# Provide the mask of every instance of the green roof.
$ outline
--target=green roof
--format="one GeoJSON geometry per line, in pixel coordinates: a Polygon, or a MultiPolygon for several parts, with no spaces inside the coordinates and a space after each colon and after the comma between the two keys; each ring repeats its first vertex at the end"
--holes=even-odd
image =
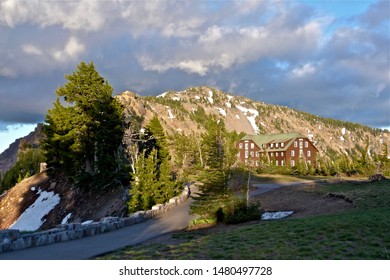
{"type": "MultiPolygon", "coordinates": [[[[285,144],[284,148],[279,149],[282,151],[286,149],[290,146],[294,139],[299,138],[307,138],[307,137],[299,133],[292,133],[277,134],[263,135],[247,135],[242,138],[242,140],[251,140],[261,149],[263,144],[276,143],[286,142],[289,141],[289,142],[285,144]]],[[[277,150],[276,148],[275,151],[277,150]]]]}

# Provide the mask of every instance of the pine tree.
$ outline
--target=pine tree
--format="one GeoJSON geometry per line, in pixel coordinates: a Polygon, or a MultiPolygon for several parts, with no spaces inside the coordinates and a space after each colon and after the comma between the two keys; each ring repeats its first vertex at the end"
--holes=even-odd
{"type": "Polygon", "coordinates": [[[110,84],[99,75],[95,68],[94,64],[81,62],[74,73],[65,76],[68,81],[64,86],[58,88],[56,92],[58,97],[54,104],[54,108],[50,109],[46,117],[46,123],[43,130],[46,136],[44,146],[48,167],[52,167],[54,171],[60,171],[82,183],[85,176],[95,184],[103,188],[111,184],[118,174],[116,159],[116,153],[123,139],[123,124],[122,107],[112,96],[113,90],[110,84]]]}
{"type": "Polygon", "coordinates": [[[223,121],[219,121],[212,119],[207,123],[206,129],[206,133],[202,135],[202,143],[205,160],[205,168],[199,179],[203,184],[200,188],[200,192],[197,197],[194,197],[194,201],[191,207],[191,213],[195,213],[203,217],[210,218],[218,218],[218,213],[223,205],[229,197],[229,191],[227,187],[228,176],[225,164],[225,147],[224,149],[226,131],[223,121]]]}
{"type": "Polygon", "coordinates": [[[144,134],[140,135],[136,145],[138,155],[133,159],[136,159],[134,167],[132,187],[129,192],[130,198],[128,205],[129,212],[149,209],[154,204],[164,203],[170,198],[177,194],[177,183],[172,176],[172,167],[170,163],[170,157],[167,145],[168,145],[162,125],[155,115],[146,127],[144,134]]]}

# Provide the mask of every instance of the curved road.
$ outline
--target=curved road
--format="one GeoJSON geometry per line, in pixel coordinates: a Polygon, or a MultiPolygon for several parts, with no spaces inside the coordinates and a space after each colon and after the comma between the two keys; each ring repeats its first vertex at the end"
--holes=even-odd
{"type": "Polygon", "coordinates": [[[129,245],[134,245],[166,233],[186,228],[193,217],[189,215],[189,207],[192,200],[190,197],[186,202],[163,215],[157,218],[153,219],[137,224],[106,233],[71,241],[56,243],[44,246],[37,247],[0,254],[0,260],[75,260],[88,259],[98,255],[122,248],[129,245]]]}
{"type": "MultiPolygon", "coordinates": [[[[0,254],[0,260],[74,260],[89,259],[95,256],[119,249],[130,245],[134,245],[161,235],[170,232],[183,229],[187,227],[189,223],[194,217],[189,215],[189,207],[192,201],[190,197],[186,202],[161,216],[144,222],[106,233],[80,239],[63,242],[0,254]]],[[[255,189],[250,191],[251,197],[285,186],[305,183],[305,181],[300,182],[290,182],[274,184],[254,184],[255,189]]]]}

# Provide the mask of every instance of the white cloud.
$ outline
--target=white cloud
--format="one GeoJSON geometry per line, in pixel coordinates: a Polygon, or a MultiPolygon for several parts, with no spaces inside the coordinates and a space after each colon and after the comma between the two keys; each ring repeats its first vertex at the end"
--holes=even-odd
{"type": "Polygon", "coordinates": [[[26,23],[36,24],[42,27],[57,25],[59,25],[66,29],[73,30],[95,31],[101,28],[107,20],[111,18],[110,9],[110,4],[114,4],[103,1],[91,1],[87,0],[73,1],[47,1],[31,0],[27,1],[13,0],[7,0],[0,3],[0,24],[12,27],[26,23]]]}
{"type": "Polygon", "coordinates": [[[316,72],[316,68],[315,67],[312,63],[307,63],[303,65],[304,66],[294,68],[291,73],[295,77],[301,78],[314,73],[316,72]]]}
{"type": "Polygon", "coordinates": [[[77,38],[73,37],[71,37],[66,44],[64,49],[60,50],[56,50],[52,52],[52,56],[58,61],[64,62],[70,59],[72,60],[76,59],[83,53],[85,49],[84,45],[79,42],[77,38]]]}
{"type": "Polygon", "coordinates": [[[33,45],[29,44],[25,44],[27,45],[23,45],[22,48],[23,52],[30,55],[39,55],[37,56],[43,55],[42,49],[41,51],[38,47],[37,47],[33,45]]]}
{"type": "Polygon", "coordinates": [[[17,74],[14,70],[9,67],[0,67],[0,76],[11,78],[16,77],[17,75],[17,74]]]}
{"type": "Polygon", "coordinates": [[[291,56],[303,56],[316,50],[321,33],[319,25],[315,22],[308,22],[294,29],[286,29],[288,27],[267,29],[267,27],[261,26],[255,26],[233,27],[217,25],[213,25],[204,30],[196,40],[190,39],[174,46],[167,51],[166,49],[156,49],[154,54],[148,53],[144,53],[139,59],[140,64],[144,70],[155,71],[162,73],[170,69],[179,69],[189,73],[195,73],[203,76],[212,71],[225,70],[234,66],[256,61],[269,57],[275,57],[281,60],[287,60],[291,56]]]}

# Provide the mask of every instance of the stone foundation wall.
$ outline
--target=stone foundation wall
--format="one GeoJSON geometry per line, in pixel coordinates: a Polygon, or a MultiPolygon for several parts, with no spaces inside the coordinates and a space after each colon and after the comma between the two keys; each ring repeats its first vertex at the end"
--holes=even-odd
{"type": "Polygon", "coordinates": [[[49,230],[27,234],[21,234],[19,230],[8,229],[8,230],[0,230],[0,253],[2,253],[44,245],[72,240],[116,230],[121,228],[146,221],[167,212],[186,201],[190,195],[190,190],[187,186],[180,196],[172,198],[165,204],[160,204],[153,206],[151,210],[145,211],[139,211],[125,218],[113,217],[106,217],[97,222],[92,222],[87,224],[77,223],[72,223],[59,225],[55,228],[49,230]]]}

